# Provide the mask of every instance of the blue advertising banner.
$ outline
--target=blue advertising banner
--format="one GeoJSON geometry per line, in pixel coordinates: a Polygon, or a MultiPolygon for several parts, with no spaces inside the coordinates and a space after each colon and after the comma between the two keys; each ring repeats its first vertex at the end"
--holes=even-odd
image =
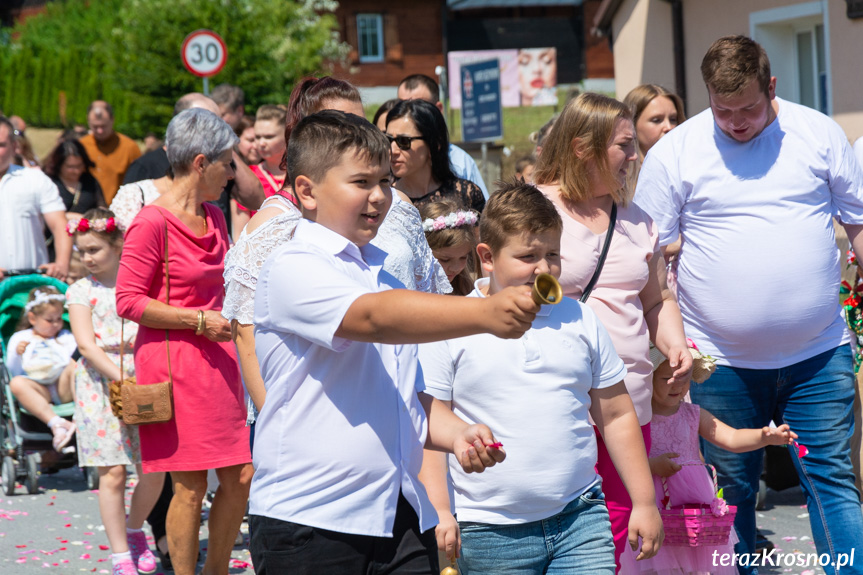
{"type": "Polygon", "coordinates": [[[462,139],[467,142],[500,140],[503,136],[500,68],[498,59],[485,61],[468,64],[461,66],[461,86],[462,102],[461,113],[462,139]]]}

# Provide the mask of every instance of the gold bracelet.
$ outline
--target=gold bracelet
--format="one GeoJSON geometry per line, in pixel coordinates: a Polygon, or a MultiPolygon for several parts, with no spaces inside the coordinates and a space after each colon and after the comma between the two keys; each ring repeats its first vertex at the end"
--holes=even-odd
{"type": "Polygon", "coordinates": [[[196,331],[196,335],[202,335],[206,326],[205,319],[205,315],[203,310],[198,310],[197,325],[196,331]]]}

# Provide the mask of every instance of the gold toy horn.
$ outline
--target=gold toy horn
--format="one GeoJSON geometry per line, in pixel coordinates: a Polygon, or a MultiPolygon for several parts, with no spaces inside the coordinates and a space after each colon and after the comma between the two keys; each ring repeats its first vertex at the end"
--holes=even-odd
{"type": "Polygon", "coordinates": [[[557,279],[553,276],[544,272],[537,277],[533,286],[531,295],[534,301],[539,305],[543,305],[548,304],[552,305],[557,304],[561,301],[563,296],[562,289],[557,279]]]}

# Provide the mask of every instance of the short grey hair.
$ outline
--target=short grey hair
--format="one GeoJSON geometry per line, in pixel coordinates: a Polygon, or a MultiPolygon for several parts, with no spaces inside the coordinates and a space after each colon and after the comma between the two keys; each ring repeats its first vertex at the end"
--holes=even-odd
{"type": "Polygon", "coordinates": [[[222,153],[233,148],[239,140],[227,123],[219,117],[211,112],[200,108],[192,108],[181,112],[170,121],[167,129],[165,141],[168,160],[174,173],[182,173],[188,170],[196,155],[203,154],[209,162],[215,162],[222,153]]]}

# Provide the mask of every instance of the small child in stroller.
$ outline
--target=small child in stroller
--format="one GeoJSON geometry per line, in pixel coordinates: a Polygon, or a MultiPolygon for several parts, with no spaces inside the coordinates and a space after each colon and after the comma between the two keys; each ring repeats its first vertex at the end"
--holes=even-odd
{"type": "Polygon", "coordinates": [[[75,364],[72,357],[77,348],[75,339],[71,332],[63,328],[63,316],[65,296],[52,286],[40,286],[31,290],[17,332],[8,340],[6,364],[11,375],[10,390],[20,405],[48,426],[53,434],[53,448],[61,452],[74,451],[74,447],[69,445],[74,437],[75,427],[73,423],[54,414],[51,405],[73,401],[73,387],[75,364]]]}

